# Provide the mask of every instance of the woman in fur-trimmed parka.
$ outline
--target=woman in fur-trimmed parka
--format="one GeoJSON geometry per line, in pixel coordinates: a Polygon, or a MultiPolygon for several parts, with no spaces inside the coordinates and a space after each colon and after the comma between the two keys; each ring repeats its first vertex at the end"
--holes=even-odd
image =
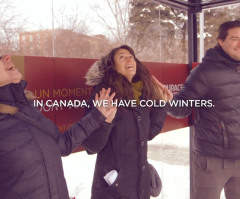
{"type": "MultiPolygon", "coordinates": [[[[94,108],[89,114],[76,123],[66,132],[62,134],[58,131],[56,125],[42,115],[38,109],[33,107],[31,101],[33,95],[29,92],[24,91],[26,85],[26,81],[21,81],[22,76],[14,66],[11,61],[9,55],[0,56],[0,199],[69,199],[67,187],[62,167],[61,156],[68,155],[88,137],[95,129],[99,129],[100,134],[102,129],[107,132],[111,130],[112,124],[108,124],[103,121],[116,109],[111,107],[107,108],[103,107],[94,108]],[[30,117],[48,131],[50,135],[46,132],[29,123],[24,121],[17,116],[20,112],[24,115],[30,117]]],[[[110,100],[109,91],[102,91],[102,95],[98,99],[110,100]]]]}
{"type": "Polygon", "coordinates": [[[142,100],[169,100],[172,96],[171,92],[165,88],[165,91],[162,86],[155,78],[151,76],[149,72],[146,68],[135,56],[134,51],[128,46],[124,45],[112,50],[108,55],[104,57],[90,68],[86,76],[87,84],[95,87],[95,91],[93,95],[103,88],[110,87],[116,94],[116,98],[120,103],[120,100],[132,101],[136,100],[138,105],[136,107],[132,106],[124,107],[118,106],[117,114],[114,120],[114,125],[110,134],[107,132],[102,136],[95,134],[86,139],[83,144],[89,153],[98,153],[96,163],[94,177],[92,187],[92,199],[149,199],[151,182],[150,175],[150,168],[147,159],[147,141],[152,139],[161,132],[166,114],[167,106],[163,107],[153,108],[141,107],[139,103],[142,100]]]}

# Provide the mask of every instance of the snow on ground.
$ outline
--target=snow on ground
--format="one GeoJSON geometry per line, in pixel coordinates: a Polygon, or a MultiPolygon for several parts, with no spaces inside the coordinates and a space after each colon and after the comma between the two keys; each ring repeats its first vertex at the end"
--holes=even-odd
{"type": "Polygon", "coordinates": [[[88,155],[85,151],[83,152],[74,153],[67,157],[62,158],[63,162],[63,166],[64,170],[65,178],[66,179],[70,197],[75,197],[75,199],[90,199],[91,193],[91,187],[93,174],[94,170],[96,155],[88,155]]]}
{"type": "MultiPolygon", "coordinates": [[[[67,158],[63,158],[64,169],[68,187],[69,191],[71,197],[75,197],[77,199],[90,199],[91,185],[94,168],[95,159],[96,155],[89,156],[84,152],[79,152],[81,153],[76,153],[72,155],[67,158]]],[[[189,198],[189,188],[188,182],[189,174],[189,170],[188,166],[179,166],[179,167],[172,165],[164,164],[164,163],[152,160],[148,161],[156,168],[158,172],[161,177],[163,185],[163,189],[161,195],[155,199],[163,199],[189,198]]]]}
{"type": "MultiPolygon", "coordinates": [[[[165,133],[159,135],[153,140],[149,144],[148,156],[149,162],[155,167],[159,174],[162,180],[163,188],[160,196],[154,199],[189,199],[190,197],[189,185],[190,183],[189,179],[190,175],[189,170],[189,129],[187,128],[177,130],[165,133]]],[[[91,193],[91,186],[93,175],[96,157],[96,155],[89,155],[85,152],[79,152],[71,155],[67,157],[62,158],[65,176],[67,183],[69,191],[70,196],[76,199],[90,199],[91,193]]],[[[222,193],[221,199],[225,198],[222,193]]]]}

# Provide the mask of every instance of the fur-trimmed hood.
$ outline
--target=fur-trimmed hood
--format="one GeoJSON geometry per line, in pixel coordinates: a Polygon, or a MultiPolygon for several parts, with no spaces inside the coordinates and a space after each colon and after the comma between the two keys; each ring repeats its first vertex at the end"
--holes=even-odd
{"type": "MultiPolygon", "coordinates": [[[[18,108],[13,106],[1,103],[0,104],[0,114],[12,114],[10,115],[15,114],[18,110],[18,108]]],[[[27,99],[28,100],[30,101],[36,99],[36,98],[32,92],[27,90],[25,90],[24,93],[27,99]]]]}
{"type": "Polygon", "coordinates": [[[104,75],[104,66],[102,65],[100,60],[98,61],[97,61],[91,66],[87,72],[85,77],[86,81],[86,85],[91,86],[95,86],[101,83],[102,81],[102,79],[104,75]]]}

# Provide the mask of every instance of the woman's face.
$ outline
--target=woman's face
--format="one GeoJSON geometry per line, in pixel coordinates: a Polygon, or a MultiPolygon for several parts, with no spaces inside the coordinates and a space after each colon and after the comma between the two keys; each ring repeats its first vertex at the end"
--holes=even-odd
{"type": "Polygon", "coordinates": [[[115,67],[116,71],[126,77],[131,83],[132,79],[136,73],[136,68],[137,68],[135,59],[134,58],[134,57],[128,50],[124,49],[118,49],[114,56],[115,67]]]}
{"type": "Polygon", "coordinates": [[[0,86],[3,86],[12,83],[19,83],[21,81],[22,77],[21,73],[17,70],[11,61],[10,55],[2,55],[4,56],[0,56],[0,86]]]}

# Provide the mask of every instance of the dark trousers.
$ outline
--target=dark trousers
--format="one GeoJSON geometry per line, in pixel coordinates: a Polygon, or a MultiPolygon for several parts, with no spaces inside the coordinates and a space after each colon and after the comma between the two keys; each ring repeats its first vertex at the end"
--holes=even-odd
{"type": "Polygon", "coordinates": [[[240,159],[224,159],[212,157],[205,156],[194,154],[193,163],[193,191],[194,199],[220,199],[220,195],[223,188],[227,199],[240,199],[240,159]]]}

